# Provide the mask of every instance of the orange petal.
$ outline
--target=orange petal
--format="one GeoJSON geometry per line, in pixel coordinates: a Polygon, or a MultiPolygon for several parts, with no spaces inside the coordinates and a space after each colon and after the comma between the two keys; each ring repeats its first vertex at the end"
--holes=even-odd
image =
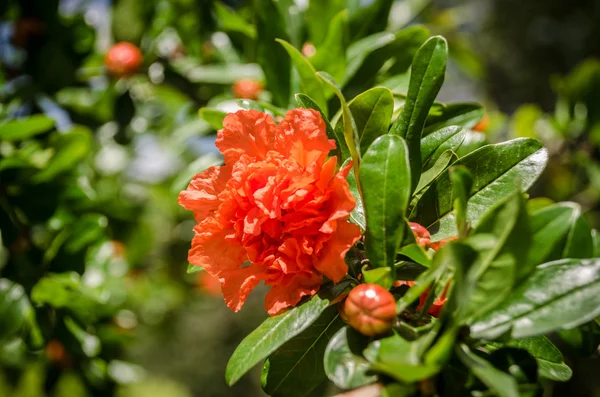
{"type": "Polygon", "coordinates": [[[301,300],[303,296],[312,296],[318,292],[322,281],[322,276],[315,273],[298,273],[291,276],[286,277],[287,283],[280,284],[273,286],[267,294],[265,300],[265,308],[271,316],[276,314],[289,307],[294,306],[301,300]]]}
{"type": "Polygon", "coordinates": [[[232,164],[238,160],[244,154],[256,159],[264,159],[268,151],[275,149],[275,131],[276,125],[270,116],[265,113],[254,110],[241,110],[235,113],[229,114],[223,120],[224,128],[218,132],[215,144],[220,150],[224,156],[226,164],[232,164]]]}
{"type": "Polygon", "coordinates": [[[192,246],[188,255],[188,260],[191,264],[205,268],[208,272],[214,276],[219,277],[222,271],[235,269],[242,265],[246,259],[245,250],[240,244],[230,236],[235,232],[231,229],[224,229],[215,219],[209,219],[194,227],[195,236],[192,241],[192,246]]]}
{"type": "Polygon", "coordinates": [[[247,266],[239,269],[223,271],[218,279],[221,283],[221,290],[223,294],[225,302],[230,309],[236,312],[241,309],[250,292],[254,289],[263,278],[259,268],[256,266],[247,266]]]}
{"type": "Polygon", "coordinates": [[[220,202],[218,196],[224,189],[227,181],[231,176],[231,167],[210,167],[203,172],[196,175],[189,184],[188,188],[180,193],[178,199],[178,203],[185,209],[194,211],[194,216],[198,222],[202,221],[212,212],[216,210],[220,202]]]}
{"type": "Polygon", "coordinates": [[[288,111],[285,118],[277,127],[277,150],[281,153],[293,159],[299,164],[307,168],[311,165],[317,164],[322,164],[327,157],[328,153],[336,148],[335,141],[327,138],[325,122],[323,120],[319,112],[312,109],[305,109],[299,108],[288,111]]]}
{"type": "Polygon", "coordinates": [[[323,274],[335,282],[339,281],[346,275],[348,268],[344,258],[347,252],[361,236],[360,229],[357,225],[344,221],[338,223],[336,233],[331,236],[331,238],[324,243],[320,253],[324,253],[314,263],[315,268],[323,274]]]}

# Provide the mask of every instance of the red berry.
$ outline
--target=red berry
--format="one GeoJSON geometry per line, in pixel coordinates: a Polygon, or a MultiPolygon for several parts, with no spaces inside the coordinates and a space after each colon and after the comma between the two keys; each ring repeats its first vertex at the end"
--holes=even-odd
{"type": "Polygon", "coordinates": [[[125,42],[114,44],[105,55],[104,63],[107,70],[112,74],[118,77],[125,77],[135,74],[143,62],[143,57],[141,52],[138,47],[131,43],[125,42]]]}
{"type": "Polygon", "coordinates": [[[374,284],[361,284],[351,290],[340,311],[342,315],[342,319],[352,326],[356,330],[365,335],[372,336],[387,332],[392,326],[396,318],[396,303],[394,298],[390,292],[381,286],[374,284]]]}
{"type": "Polygon", "coordinates": [[[250,79],[242,79],[235,82],[232,88],[234,94],[237,98],[244,99],[256,100],[263,89],[263,85],[258,81],[250,79]]]}

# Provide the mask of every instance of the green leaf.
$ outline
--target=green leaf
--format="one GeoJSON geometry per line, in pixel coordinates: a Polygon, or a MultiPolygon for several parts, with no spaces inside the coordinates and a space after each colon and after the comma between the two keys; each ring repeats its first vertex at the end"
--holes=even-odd
{"type": "Polygon", "coordinates": [[[549,339],[544,336],[538,336],[530,338],[512,340],[505,344],[510,347],[520,348],[525,350],[535,357],[538,364],[538,372],[539,376],[556,381],[568,381],[572,375],[572,370],[564,363],[564,359],[560,351],[549,339]]]}
{"type": "Polygon", "coordinates": [[[346,68],[346,54],[345,50],[347,45],[348,37],[348,13],[346,9],[336,14],[327,24],[329,27],[324,41],[316,46],[316,53],[310,58],[310,62],[314,65],[315,69],[326,72],[332,76],[337,81],[342,81],[346,68]]]}
{"type": "Polygon", "coordinates": [[[422,138],[420,143],[422,164],[424,169],[428,169],[431,164],[435,163],[440,156],[448,150],[456,151],[462,143],[467,131],[456,126],[449,126],[436,131],[422,138]]]}
{"type": "Polygon", "coordinates": [[[430,109],[444,81],[448,49],[446,40],[439,35],[428,40],[419,50],[415,56],[411,69],[411,75],[408,94],[400,115],[391,128],[390,133],[397,134],[405,138],[409,147],[411,171],[413,169],[412,185],[413,189],[417,187],[421,168],[421,159],[420,142],[423,128],[430,109]]]}
{"type": "Polygon", "coordinates": [[[562,258],[590,258],[594,256],[594,244],[591,227],[586,218],[581,214],[575,221],[568,236],[564,250],[562,254],[562,258]]]}
{"type": "Polygon", "coordinates": [[[327,112],[327,105],[323,85],[320,79],[317,77],[315,68],[311,64],[299,51],[286,41],[279,39],[275,40],[284,47],[292,61],[292,62],[300,77],[301,89],[307,96],[311,97],[323,112],[327,112]]]}
{"type": "Polygon", "coordinates": [[[33,316],[33,310],[29,302],[25,289],[21,285],[17,284],[10,280],[5,278],[0,278],[0,342],[11,338],[20,333],[27,321],[28,317],[33,316]]]}
{"type": "Polygon", "coordinates": [[[251,39],[256,39],[256,30],[254,26],[245,20],[238,14],[220,2],[216,1],[214,4],[216,16],[216,20],[217,20],[221,29],[227,32],[239,32],[251,39]]]}
{"type": "Polygon", "coordinates": [[[388,18],[393,1],[394,0],[375,0],[368,2],[360,2],[358,8],[351,8],[350,26],[351,36],[353,41],[373,32],[379,32],[384,30],[388,22],[388,18]]]}
{"type": "Polygon", "coordinates": [[[404,246],[398,252],[398,254],[403,255],[407,257],[413,261],[423,266],[427,267],[431,267],[431,259],[429,256],[421,246],[415,243],[404,246]]]}
{"type": "Polygon", "coordinates": [[[103,214],[89,213],[84,214],[76,220],[71,231],[71,235],[64,246],[67,253],[74,253],[79,251],[96,242],[101,239],[105,238],[105,230],[108,224],[108,219],[103,214]]]}
{"type": "Polygon", "coordinates": [[[381,286],[387,289],[391,288],[394,280],[392,273],[392,269],[389,267],[381,267],[369,270],[366,264],[362,269],[362,273],[364,278],[364,282],[370,284],[376,284],[381,286]]]}
{"type": "MultiPolygon", "coordinates": [[[[350,192],[352,193],[356,201],[356,205],[350,215],[350,220],[354,223],[358,225],[364,231],[366,228],[366,221],[364,207],[363,203],[362,198],[358,189],[357,183],[354,172],[353,168],[349,173],[347,179],[348,184],[350,192]]],[[[348,164],[349,159],[343,164],[342,168],[348,164]]]]}
{"type": "Polygon", "coordinates": [[[429,115],[426,120],[425,127],[423,131],[423,136],[426,136],[443,128],[451,126],[458,126],[466,130],[470,129],[476,125],[483,117],[485,112],[481,105],[474,103],[454,103],[443,106],[440,112],[434,115],[429,115]]]}
{"type": "Polygon", "coordinates": [[[42,115],[34,115],[26,118],[14,120],[10,120],[1,124],[0,125],[0,141],[21,141],[30,138],[48,131],[53,128],[55,124],[54,120],[42,115]]]}
{"type": "Polygon", "coordinates": [[[397,250],[404,237],[405,227],[404,219],[410,196],[410,169],[406,144],[402,138],[396,135],[385,135],[380,137],[369,147],[360,166],[359,177],[363,184],[363,194],[367,225],[365,236],[365,244],[372,267],[389,267],[393,269],[395,256],[397,250]]]}
{"type": "Polygon", "coordinates": [[[32,181],[37,183],[48,181],[60,174],[73,168],[83,159],[85,158],[91,149],[92,143],[92,136],[90,131],[86,127],[76,126],[69,132],[65,134],[60,134],[57,139],[55,144],[56,152],[55,156],[51,158],[46,168],[42,170],[32,177],[32,181]]]}
{"type": "Polygon", "coordinates": [[[472,371],[474,375],[478,378],[496,395],[500,397],[519,397],[518,385],[515,379],[510,375],[493,367],[490,363],[483,359],[472,353],[466,345],[462,344],[456,347],[456,352],[458,357],[463,364],[472,371]]]}
{"type": "MultiPolygon", "coordinates": [[[[264,80],[265,76],[260,66],[254,63],[246,64],[231,64],[203,65],[189,57],[179,60],[175,60],[170,63],[176,71],[182,75],[192,83],[228,84],[232,84],[241,79],[247,79],[264,80]]],[[[285,52],[276,42],[272,43],[283,52],[282,56],[286,56],[285,52]]]]}
{"type": "Polygon", "coordinates": [[[416,203],[424,193],[426,188],[428,188],[443,172],[447,170],[450,164],[457,160],[456,155],[450,150],[445,151],[428,170],[422,173],[418,184],[413,195],[412,202],[413,200],[412,206],[416,203]]]}
{"type": "Polygon", "coordinates": [[[275,39],[289,40],[285,24],[285,18],[281,15],[277,6],[273,0],[254,0],[253,4],[257,19],[255,26],[257,29],[257,38],[256,43],[257,59],[263,70],[266,78],[266,88],[273,94],[273,104],[282,107],[287,107],[290,97],[290,89],[291,67],[290,61],[285,49],[279,44],[275,42],[275,39]]]}
{"type": "Polygon", "coordinates": [[[313,45],[318,46],[325,40],[330,30],[329,26],[331,21],[339,12],[344,10],[345,6],[345,0],[331,0],[326,2],[320,1],[310,1],[308,4],[308,8],[305,13],[306,25],[310,41],[313,45]]]}
{"type": "Polygon", "coordinates": [[[336,332],[340,330],[344,324],[339,317],[337,306],[332,306],[323,312],[319,318],[300,334],[287,342],[271,355],[265,363],[263,369],[263,389],[271,396],[301,397],[307,395],[323,381],[326,377],[323,366],[323,358],[327,345],[336,332]]]}
{"type": "Polygon", "coordinates": [[[391,336],[374,341],[364,350],[364,355],[371,364],[371,368],[375,371],[384,373],[402,382],[411,383],[433,376],[440,370],[440,366],[433,364],[426,364],[422,363],[420,355],[422,346],[418,341],[408,341],[395,333],[391,336]]]}
{"type": "Polygon", "coordinates": [[[324,358],[324,369],[327,376],[337,387],[344,389],[354,389],[377,381],[377,376],[367,374],[370,368],[369,362],[362,357],[361,339],[365,338],[353,330],[351,327],[345,326],[338,331],[329,342],[325,351],[324,358]]]}
{"type": "Polygon", "coordinates": [[[530,274],[533,268],[524,266],[531,240],[531,233],[524,201],[521,193],[517,191],[484,214],[473,234],[466,242],[479,254],[467,271],[465,284],[461,286],[464,294],[468,296],[467,304],[460,305],[457,317],[463,323],[495,307],[502,302],[509,296],[514,286],[530,274]],[[477,243],[482,240],[477,240],[481,235],[488,239],[492,237],[494,243],[490,248],[477,243]]]}
{"type": "Polygon", "coordinates": [[[407,71],[416,52],[429,36],[429,31],[425,26],[415,25],[392,34],[387,32],[376,33],[354,43],[348,48],[347,55],[348,63],[345,75],[341,85],[345,88],[345,93],[352,97],[373,86],[380,71],[386,63],[393,62],[393,74],[403,73],[407,71]]]}
{"type": "MultiPolygon", "coordinates": [[[[342,110],[343,132],[346,144],[349,150],[351,157],[354,161],[354,169],[356,174],[360,161],[360,149],[359,145],[360,141],[356,125],[354,119],[346,101],[341,91],[331,76],[324,72],[318,72],[317,75],[333,89],[340,102],[342,110]]],[[[360,180],[358,184],[360,187],[360,180]]]]}
{"type": "Polygon", "coordinates": [[[46,304],[58,309],[64,308],[68,310],[84,322],[91,322],[95,321],[105,313],[109,308],[100,298],[96,292],[81,284],[79,275],[73,272],[68,273],[54,274],[48,275],[40,279],[34,286],[31,292],[31,301],[37,304],[46,304]]]}
{"type": "Polygon", "coordinates": [[[205,269],[203,267],[190,264],[188,264],[186,273],[189,274],[191,274],[205,271],[205,269]]]}
{"type": "Polygon", "coordinates": [[[391,91],[385,88],[377,87],[364,92],[353,99],[348,105],[356,123],[360,144],[361,154],[364,154],[373,141],[378,137],[387,133],[391,121],[394,105],[394,101],[391,91]]]}
{"type": "MultiPolygon", "coordinates": [[[[541,173],[547,161],[547,152],[537,140],[522,138],[495,145],[488,145],[458,160],[453,164],[465,166],[473,176],[473,185],[468,203],[467,220],[474,227],[481,216],[489,208],[514,192],[519,186],[524,192],[532,185],[541,173]]],[[[410,217],[412,221],[422,224],[429,229],[432,235],[432,241],[436,241],[457,235],[455,216],[452,210],[452,192],[451,183],[448,170],[437,179],[419,201],[410,217]]]]}
{"type": "MultiPolygon", "coordinates": [[[[449,267],[455,260],[451,247],[454,244],[448,244],[439,250],[434,257],[430,268],[419,274],[415,280],[415,284],[397,301],[396,306],[397,313],[400,314],[405,310],[426,291],[435,280],[446,272],[449,267]]],[[[404,265],[398,269],[397,273],[404,267],[404,265]]]]}
{"type": "Polygon", "coordinates": [[[576,222],[581,216],[581,209],[579,204],[570,202],[563,202],[550,205],[534,212],[531,217],[532,237],[532,248],[529,253],[527,263],[534,266],[549,261],[562,258],[562,253],[566,245],[567,239],[576,222]]]}
{"type": "Polygon", "coordinates": [[[459,233],[459,237],[463,238],[467,236],[469,230],[469,226],[466,219],[467,209],[467,204],[473,181],[471,173],[465,167],[459,166],[450,168],[450,177],[452,185],[453,195],[453,208],[454,208],[457,225],[457,229],[459,233]]]}
{"type": "Polygon", "coordinates": [[[199,109],[199,116],[211,126],[215,130],[219,130],[223,128],[223,121],[227,113],[223,112],[219,110],[205,107],[199,109]]]}
{"type": "Polygon", "coordinates": [[[557,330],[574,328],[591,320],[600,315],[600,259],[564,259],[544,264],[538,267],[532,275],[524,282],[498,307],[482,316],[471,325],[471,336],[477,338],[495,339],[502,335],[506,334],[515,339],[545,334],[557,330]]]}
{"type": "Polygon", "coordinates": [[[347,287],[349,283],[341,282],[331,288],[323,290],[306,302],[282,314],[267,319],[244,339],[238,346],[229,360],[225,374],[227,385],[234,385],[243,375],[262,360],[266,358],[290,340],[301,333],[320,317],[330,304],[333,299],[347,287]]]}

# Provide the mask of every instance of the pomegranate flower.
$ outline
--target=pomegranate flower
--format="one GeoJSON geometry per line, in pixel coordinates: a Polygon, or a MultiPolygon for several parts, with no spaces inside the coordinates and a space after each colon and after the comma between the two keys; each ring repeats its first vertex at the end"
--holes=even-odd
{"type": "Polygon", "coordinates": [[[327,139],[324,121],[318,112],[308,109],[296,109],[288,112],[284,120],[277,126],[269,115],[255,110],[237,112],[226,116],[223,122],[224,128],[218,133],[216,144],[224,156],[225,165],[210,168],[194,177],[187,189],[179,194],[179,204],[194,213],[197,224],[188,259],[190,263],[205,268],[208,273],[219,279],[227,306],[234,311],[240,310],[249,293],[262,281],[270,288],[265,301],[265,309],[272,315],[298,303],[302,297],[314,295],[319,289],[324,275],[335,282],[340,281],[347,272],[344,255],[360,237],[360,229],[347,221],[356,203],[346,181],[350,164],[337,172],[337,157],[328,158],[328,153],[335,148],[335,141],[327,139]]]}

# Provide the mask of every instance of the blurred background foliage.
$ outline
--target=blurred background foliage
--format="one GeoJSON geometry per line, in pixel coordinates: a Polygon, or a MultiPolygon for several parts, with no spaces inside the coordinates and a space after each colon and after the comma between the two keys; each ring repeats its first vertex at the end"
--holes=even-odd
{"type": "MultiPolygon", "coordinates": [[[[470,131],[461,155],[486,143],[519,136],[537,137],[548,147],[551,157],[547,171],[534,189],[535,196],[580,202],[594,228],[600,228],[600,67],[599,52],[600,6],[596,0],[463,0],[333,0],[328,2],[301,0],[3,0],[0,5],[0,396],[263,396],[256,372],[229,389],[222,378],[226,362],[238,342],[266,316],[256,293],[238,315],[226,309],[213,282],[202,273],[187,273],[187,253],[194,223],[191,216],[176,205],[176,197],[194,174],[222,161],[213,143],[224,112],[250,107],[266,109],[277,115],[296,105],[292,94],[304,90],[284,48],[272,39],[283,38],[307,56],[317,70],[325,70],[340,83],[348,100],[375,84],[391,88],[399,105],[407,86],[410,59],[429,33],[422,28],[401,29],[421,23],[433,34],[443,34],[449,41],[451,59],[440,101],[482,101],[488,110],[484,120],[470,131]],[[104,54],[120,40],[136,44],[143,52],[143,64],[133,76],[113,76],[105,69],[104,54]]],[[[560,390],[575,395],[592,395],[591,369],[597,370],[597,339],[587,341],[579,335],[567,335],[565,348],[577,375],[560,390]]],[[[339,106],[329,96],[323,98],[332,116],[339,106]]]]}

